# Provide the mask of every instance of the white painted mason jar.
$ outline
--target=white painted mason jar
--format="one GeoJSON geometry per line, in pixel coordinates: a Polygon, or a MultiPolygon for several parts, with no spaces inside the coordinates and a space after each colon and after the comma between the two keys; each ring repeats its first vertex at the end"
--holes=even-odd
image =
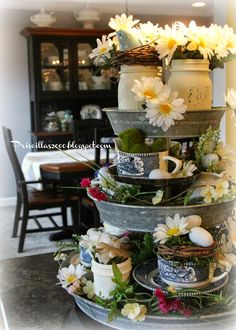
{"type": "Polygon", "coordinates": [[[209,61],[201,59],[190,59],[182,60],[172,60],[170,68],[170,75],[168,83],[172,91],[178,91],[178,97],[183,98],[187,107],[187,110],[207,110],[211,109],[212,105],[212,84],[209,73],[209,61]]]}
{"type": "Polygon", "coordinates": [[[122,65],[120,71],[120,78],[118,86],[118,108],[122,110],[127,110],[134,109],[139,110],[143,109],[142,107],[143,101],[135,101],[135,94],[131,90],[134,84],[134,80],[141,80],[142,77],[155,77],[160,76],[160,69],[156,66],[129,65],[122,65]]]}
{"type": "MultiPolygon", "coordinates": [[[[116,285],[112,280],[113,277],[114,279],[114,274],[112,269],[112,265],[106,265],[95,262],[97,261],[92,260],[92,265],[91,269],[93,273],[94,279],[94,290],[96,295],[101,297],[105,299],[112,299],[111,295],[110,297],[110,292],[114,290],[116,285]]],[[[129,278],[131,270],[132,270],[131,259],[129,258],[124,262],[117,264],[117,266],[122,274],[122,280],[125,281],[129,278]]]]}

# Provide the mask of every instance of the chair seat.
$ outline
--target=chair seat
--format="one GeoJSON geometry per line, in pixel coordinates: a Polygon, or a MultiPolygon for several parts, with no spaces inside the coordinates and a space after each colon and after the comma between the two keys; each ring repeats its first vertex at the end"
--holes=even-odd
{"type": "Polygon", "coordinates": [[[61,193],[58,193],[53,190],[44,191],[39,191],[35,189],[28,189],[28,200],[30,208],[35,208],[40,207],[44,208],[50,206],[60,206],[65,202],[69,203],[70,205],[70,202],[74,202],[79,200],[79,196],[77,195],[71,195],[71,193],[68,197],[68,201],[67,199],[66,201],[65,194],[61,193]]]}

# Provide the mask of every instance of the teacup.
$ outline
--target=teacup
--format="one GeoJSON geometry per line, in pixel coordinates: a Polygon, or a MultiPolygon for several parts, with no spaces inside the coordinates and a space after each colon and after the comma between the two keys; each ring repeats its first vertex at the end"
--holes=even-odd
{"type": "Polygon", "coordinates": [[[181,262],[173,260],[168,260],[158,256],[158,268],[162,281],[168,285],[177,288],[201,288],[222,278],[226,275],[226,272],[222,273],[218,276],[214,276],[215,265],[209,262],[204,265],[200,265],[195,262],[191,261],[185,261],[181,262]]]}
{"type": "Polygon", "coordinates": [[[164,172],[168,172],[168,160],[173,161],[176,165],[174,170],[170,173],[176,173],[180,170],[182,163],[179,159],[169,156],[167,149],[166,151],[147,153],[130,153],[124,152],[120,150],[120,139],[114,139],[115,144],[117,153],[117,159],[116,157],[117,165],[117,171],[119,175],[123,175],[141,177],[149,177],[150,172],[156,169],[160,169],[164,172]]]}

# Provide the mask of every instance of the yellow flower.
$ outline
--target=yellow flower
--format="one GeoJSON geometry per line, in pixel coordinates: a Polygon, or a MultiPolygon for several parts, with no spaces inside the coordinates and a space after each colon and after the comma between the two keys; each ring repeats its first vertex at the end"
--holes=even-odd
{"type": "Polygon", "coordinates": [[[172,286],[168,286],[167,289],[167,291],[171,293],[171,294],[175,294],[177,292],[176,288],[172,286]]]}
{"type": "Polygon", "coordinates": [[[147,312],[147,309],[145,305],[140,305],[137,303],[131,303],[124,305],[124,306],[122,310],[121,309],[121,313],[124,317],[125,316],[133,321],[143,321],[145,320],[145,316],[147,312]]]}
{"type": "Polygon", "coordinates": [[[201,196],[204,197],[204,202],[207,203],[212,203],[215,198],[216,200],[217,196],[216,191],[214,187],[212,186],[207,186],[201,190],[201,196]]]}
{"type": "Polygon", "coordinates": [[[219,198],[228,193],[229,186],[229,182],[226,180],[221,180],[217,181],[215,189],[216,194],[218,198],[219,198]]]}
{"type": "Polygon", "coordinates": [[[110,28],[111,28],[116,31],[122,30],[127,31],[129,31],[133,26],[139,22],[139,20],[133,20],[133,15],[126,16],[124,13],[120,15],[122,16],[116,15],[115,18],[110,18],[110,20],[108,24],[110,28]]]}
{"type": "Polygon", "coordinates": [[[162,190],[158,190],[156,193],[156,194],[152,199],[152,204],[155,205],[160,203],[162,199],[163,195],[164,192],[162,190]]]}

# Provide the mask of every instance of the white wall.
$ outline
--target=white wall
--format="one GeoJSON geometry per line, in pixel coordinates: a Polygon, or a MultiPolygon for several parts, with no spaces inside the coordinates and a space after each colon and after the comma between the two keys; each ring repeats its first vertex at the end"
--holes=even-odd
{"type": "MultiPolygon", "coordinates": [[[[12,129],[16,138],[21,141],[29,141],[29,136],[28,132],[30,129],[29,102],[28,80],[27,57],[26,40],[18,32],[25,26],[28,21],[28,15],[22,12],[22,15],[18,15],[16,10],[0,10],[0,41],[1,45],[0,54],[0,126],[4,125],[12,129]]],[[[0,165],[0,197],[9,197],[15,195],[15,184],[10,163],[6,154],[5,147],[3,143],[2,132],[0,134],[0,154],[1,158],[0,165]]],[[[21,160],[25,152],[23,150],[19,150],[19,156],[21,160]]]]}
{"type": "MultiPolygon", "coordinates": [[[[29,134],[30,128],[29,93],[28,86],[28,78],[27,55],[26,39],[20,35],[20,31],[27,26],[32,26],[28,18],[36,12],[21,10],[9,10],[1,9],[0,12],[0,103],[0,126],[5,125],[12,129],[15,138],[23,143],[29,142],[30,138],[29,134]]],[[[15,184],[13,174],[10,163],[8,159],[2,137],[2,133],[0,131],[0,199],[15,196],[15,184]]],[[[57,22],[55,26],[73,28],[80,27],[74,18],[72,12],[64,13],[56,12],[57,22]]],[[[187,24],[193,17],[184,17],[162,16],[164,17],[150,16],[146,17],[140,15],[140,19],[144,22],[150,19],[153,23],[158,22],[162,25],[173,22],[175,19],[185,21],[187,24]]],[[[103,15],[103,22],[99,22],[98,28],[106,27],[110,17],[117,13],[103,15]]],[[[18,155],[20,160],[22,160],[26,150],[18,149],[18,155]]],[[[209,20],[207,17],[198,21],[199,24],[208,24],[209,20]]]]}

